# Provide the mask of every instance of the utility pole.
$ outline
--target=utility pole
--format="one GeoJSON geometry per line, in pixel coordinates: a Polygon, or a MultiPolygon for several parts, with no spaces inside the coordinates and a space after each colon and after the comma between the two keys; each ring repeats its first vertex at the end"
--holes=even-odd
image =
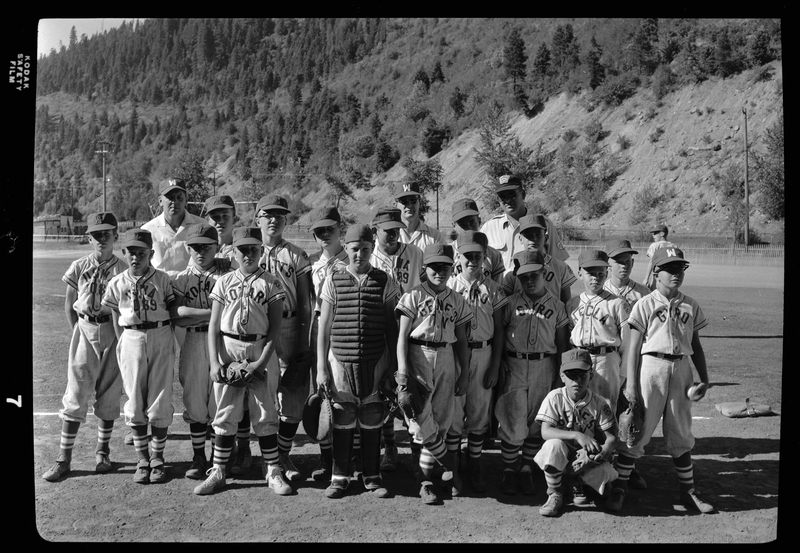
{"type": "Polygon", "coordinates": [[[436,184],[435,182],[436,198],[436,228],[438,229],[440,225],[439,220],[439,189],[442,183],[438,182],[436,184]]]}
{"type": "Polygon", "coordinates": [[[747,113],[746,107],[742,107],[742,111],[744,115],[744,130],[745,142],[744,146],[745,152],[745,169],[744,190],[745,212],[745,251],[747,251],[749,246],[749,196],[748,151],[747,113]]]}
{"type": "Polygon", "coordinates": [[[95,144],[100,144],[102,150],[97,150],[94,152],[102,155],[102,167],[103,189],[103,201],[102,206],[103,208],[103,212],[106,212],[106,181],[105,160],[105,155],[111,153],[111,150],[107,150],[106,147],[111,146],[110,142],[104,140],[100,140],[95,142],[95,144]]]}

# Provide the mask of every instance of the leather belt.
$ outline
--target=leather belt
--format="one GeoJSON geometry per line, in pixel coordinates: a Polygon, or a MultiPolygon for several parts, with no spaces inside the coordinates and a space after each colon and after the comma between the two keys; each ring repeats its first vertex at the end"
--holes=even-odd
{"type": "Polygon", "coordinates": [[[468,342],[468,347],[471,349],[478,349],[486,347],[492,344],[492,339],[490,339],[486,341],[468,342]]]}
{"type": "Polygon", "coordinates": [[[519,359],[532,360],[536,360],[543,359],[553,354],[548,353],[522,353],[509,350],[506,350],[506,356],[519,359]]]}
{"type": "Polygon", "coordinates": [[[169,319],[164,321],[150,322],[126,326],[123,325],[122,328],[128,330],[148,330],[162,327],[170,324],[169,319]]]}
{"type": "Polygon", "coordinates": [[[209,327],[207,326],[209,325],[201,325],[203,326],[187,327],[186,330],[188,332],[207,332],[209,327]]]}
{"type": "Polygon", "coordinates": [[[409,338],[409,343],[427,347],[432,348],[443,348],[448,345],[446,342],[434,342],[421,340],[413,338],[409,338]]]}
{"type": "Polygon", "coordinates": [[[619,347],[615,346],[575,346],[578,348],[583,349],[587,351],[591,354],[603,354],[618,351],[619,347]]]}
{"type": "Polygon", "coordinates": [[[253,342],[261,339],[266,338],[266,335],[256,334],[238,334],[222,332],[223,335],[240,341],[249,342],[253,342]]]}
{"type": "Polygon", "coordinates": [[[111,315],[106,315],[95,317],[88,315],[82,314],[78,314],[79,317],[91,323],[99,324],[111,321],[112,319],[111,315]]]}
{"type": "Polygon", "coordinates": [[[286,312],[283,312],[282,317],[282,318],[287,319],[295,317],[297,315],[297,311],[290,311],[286,312]]]}
{"type": "Polygon", "coordinates": [[[660,359],[669,360],[678,360],[685,356],[681,355],[675,355],[657,352],[647,352],[646,354],[656,357],[660,359]]]}

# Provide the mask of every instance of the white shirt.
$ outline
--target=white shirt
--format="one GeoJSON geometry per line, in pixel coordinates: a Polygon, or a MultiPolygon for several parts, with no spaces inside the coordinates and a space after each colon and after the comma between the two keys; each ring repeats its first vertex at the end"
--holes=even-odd
{"type": "Polygon", "coordinates": [[[399,236],[398,240],[403,243],[415,245],[423,251],[427,245],[438,243],[446,244],[439,230],[434,227],[428,225],[424,222],[420,220],[415,230],[410,234],[406,228],[399,228],[399,236]]]}
{"type": "MultiPolygon", "coordinates": [[[[505,274],[511,273],[514,269],[513,256],[525,249],[519,230],[519,221],[508,217],[505,213],[494,217],[482,225],[480,231],[487,236],[489,246],[498,250],[501,254],[505,269],[505,274]]],[[[547,253],[562,262],[569,258],[569,254],[564,247],[556,227],[549,219],[545,217],[547,228],[548,240],[547,253]]]]}
{"type": "Polygon", "coordinates": [[[150,232],[152,236],[154,254],[151,260],[151,265],[157,269],[165,272],[173,279],[190,265],[191,256],[186,245],[187,235],[186,229],[191,225],[205,223],[205,219],[194,215],[186,211],[181,226],[175,230],[167,223],[163,213],[143,225],[142,229],[150,232]]]}

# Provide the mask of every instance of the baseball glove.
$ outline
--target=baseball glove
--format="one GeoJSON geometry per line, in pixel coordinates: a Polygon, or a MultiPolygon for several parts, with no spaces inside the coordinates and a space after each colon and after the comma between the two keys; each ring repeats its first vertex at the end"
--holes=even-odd
{"type": "Polygon", "coordinates": [[[287,368],[282,374],[280,382],[281,386],[292,388],[301,386],[308,382],[312,364],[314,360],[314,356],[310,351],[304,354],[298,355],[289,363],[287,368]]]}
{"type": "Polygon", "coordinates": [[[255,370],[251,367],[247,360],[231,362],[226,368],[226,380],[228,385],[235,387],[245,387],[247,384],[264,381],[266,377],[263,373],[255,370]]]}
{"type": "Polygon", "coordinates": [[[395,372],[395,380],[397,384],[397,402],[400,409],[409,420],[416,419],[417,416],[421,414],[425,406],[425,402],[429,392],[426,387],[414,378],[395,372]]]}
{"type": "Polygon", "coordinates": [[[627,405],[618,417],[619,429],[618,435],[620,440],[625,443],[628,447],[633,447],[636,442],[638,434],[642,430],[644,419],[642,406],[634,399],[630,397],[627,393],[623,392],[620,401],[623,397],[627,405]]]}

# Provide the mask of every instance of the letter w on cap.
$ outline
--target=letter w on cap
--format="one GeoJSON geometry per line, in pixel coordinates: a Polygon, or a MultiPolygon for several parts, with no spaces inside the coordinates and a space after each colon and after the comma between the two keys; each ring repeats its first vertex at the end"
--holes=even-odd
{"type": "Polygon", "coordinates": [[[675,250],[673,249],[667,249],[667,251],[666,252],[669,257],[678,257],[675,250]]]}

